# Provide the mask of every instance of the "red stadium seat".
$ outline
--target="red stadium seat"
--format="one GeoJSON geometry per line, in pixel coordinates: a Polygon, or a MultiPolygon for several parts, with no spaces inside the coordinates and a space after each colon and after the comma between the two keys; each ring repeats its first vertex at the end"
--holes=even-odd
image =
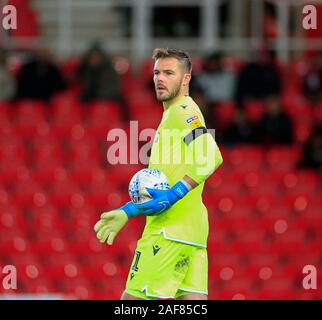
{"type": "Polygon", "coordinates": [[[120,206],[126,202],[124,201],[129,201],[128,197],[127,192],[123,190],[122,192],[111,182],[104,185],[94,186],[88,191],[88,201],[90,205],[108,209],[109,208],[115,208],[120,206]]]}
{"type": "Polygon", "coordinates": [[[60,210],[56,207],[52,205],[46,205],[39,208],[33,208],[29,214],[32,216],[34,226],[40,233],[58,229],[59,230],[61,230],[64,226],[64,220],[62,219],[63,215],[60,210]]]}
{"type": "Polygon", "coordinates": [[[104,121],[108,124],[114,121],[121,121],[122,117],[122,111],[121,106],[118,102],[112,101],[102,101],[104,100],[100,101],[91,102],[89,106],[88,106],[90,111],[89,112],[90,121],[94,123],[98,121],[104,121]]]}
{"type": "Polygon", "coordinates": [[[44,103],[36,101],[28,100],[24,100],[26,101],[21,101],[16,104],[17,111],[15,119],[15,131],[24,138],[28,138],[36,136],[41,127],[47,125],[47,107],[44,103]]]}
{"type": "Polygon", "coordinates": [[[300,157],[300,149],[296,147],[274,147],[268,151],[267,154],[266,159],[267,163],[270,167],[271,170],[277,171],[281,171],[285,172],[293,170],[298,162],[300,157]]]}
{"type": "Polygon", "coordinates": [[[6,205],[0,208],[0,225],[2,230],[5,230],[4,229],[13,231],[17,230],[25,230],[27,223],[26,219],[24,218],[24,214],[22,209],[20,207],[12,205],[6,205]]]}
{"type": "Polygon", "coordinates": [[[61,163],[64,159],[64,149],[62,145],[56,140],[52,141],[47,141],[49,142],[43,141],[39,142],[35,141],[33,144],[33,160],[35,163],[39,162],[43,162],[56,160],[58,164],[59,163],[61,163]]]}
{"type": "Polygon", "coordinates": [[[16,205],[24,207],[39,206],[41,206],[46,203],[47,199],[46,189],[45,191],[37,182],[33,181],[27,177],[27,178],[22,181],[18,181],[15,188],[15,191],[12,196],[13,201],[16,205]]]}
{"type": "Polygon", "coordinates": [[[95,137],[98,137],[106,139],[106,137],[109,131],[115,128],[123,128],[122,117],[122,112],[121,105],[113,101],[98,101],[91,103],[89,111],[87,124],[88,128],[86,129],[89,133],[95,137]]]}
{"type": "Polygon", "coordinates": [[[62,163],[58,160],[54,160],[54,158],[51,159],[46,161],[38,161],[35,169],[31,173],[34,180],[41,184],[42,186],[47,187],[51,185],[54,181],[57,181],[62,179],[68,176],[68,173],[65,168],[62,167],[62,163]]]}
{"type": "Polygon", "coordinates": [[[11,121],[5,117],[2,117],[2,115],[0,115],[0,135],[2,138],[3,139],[10,139],[15,134],[14,130],[14,126],[13,126],[11,121]]]}
{"type": "Polygon", "coordinates": [[[298,171],[296,172],[290,172],[284,175],[283,180],[283,185],[287,193],[290,194],[310,193],[314,194],[315,192],[319,192],[319,188],[318,185],[319,183],[318,178],[315,172],[313,171],[298,171]]]}
{"type": "Polygon", "coordinates": [[[77,185],[71,181],[66,179],[63,180],[54,182],[51,186],[50,188],[50,192],[48,196],[51,203],[56,206],[76,206],[83,203],[84,199],[81,191],[78,185],[77,185]]]}
{"type": "Polygon", "coordinates": [[[40,231],[35,235],[36,239],[31,239],[31,246],[32,252],[37,253],[38,257],[43,261],[46,261],[46,264],[52,264],[57,254],[66,254],[69,249],[69,244],[67,240],[64,236],[61,230],[57,229],[53,230],[53,229],[49,230],[49,229],[42,230],[38,230],[40,231]]]}
{"type": "Polygon", "coordinates": [[[6,231],[2,230],[0,240],[0,251],[1,255],[4,255],[10,258],[10,257],[19,255],[23,253],[27,253],[30,252],[30,244],[28,240],[24,231],[20,230],[10,230],[6,231]]]}
{"type": "Polygon", "coordinates": [[[222,102],[215,106],[213,106],[215,109],[216,119],[218,119],[219,128],[217,128],[221,130],[224,129],[231,123],[235,116],[236,112],[236,106],[234,102],[230,101],[231,102],[222,102]]]}
{"type": "Polygon", "coordinates": [[[77,119],[81,119],[83,110],[81,106],[81,104],[78,99],[73,92],[69,91],[65,91],[61,93],[54,96],[51,102],[51,113],[54,119],[61,120],[71,118],[77,119]]]}
{"type": "Polygon", "coordinates": [[[215,172],[214,174],[210,176],[208,180],[206,182],[208,190],[207,191],[211,193],[222,194],[231,193],[235,194],[239,194],[242,190],[243,176],[237,172],[231,172],[227,174],[220,174],[219,172],[215,172]]]}
{"type": "Polygon", "coordinates": [[[88,163],[94,164],[98,164],[100,162],[101,158],[100,159],[100,154],[97,143],[93,142],[89,143],[89,142],[78,141],[80,142],[74,142],[70,147],[69,157],[67,157],[67,161],[71,164],[71,167],[76,165],[80,163],[85,164],[88,166],[88,163]]]}
{"type": "Polygon", "coordinates": [[[255,147],[250,147],[244,146],[246,147],[240,147],[233,149],[230,153],[228,158],[226,158],[236,170],[241,171],[252,171],[257,170],[264,167],[264,153],[263,149],[255,147]]]}
{"type": "Polygon", "coordinates": [[[288,300],[294,297],[294,286],[293,281],[288,279],[282,278],[277,278],[273,277],[268,280],[264,281],[263,280],[262,287],[258,293],[256,299],[263,300],[288,300]]]}
{"type": "Polygon", "coordinates": [[[26,151],[25,145],[22,140],[17,138],[11,137],[6,138],[2,137],[1,139],[0,137],[0,163],[8,160],[13,161],[17,160],[15,159],[20,159],[21,161],[25,161],[27,152],[26,151]]]}
{"type": "Polygon", "coordinates": [[[265,109],[265,105],[263,101],[257,101],[253,100],[255,101],[248,101],[245,106],[245,110],[247,118],[252,121],[257,122],[261,119],[264,113],[265,109]]]}

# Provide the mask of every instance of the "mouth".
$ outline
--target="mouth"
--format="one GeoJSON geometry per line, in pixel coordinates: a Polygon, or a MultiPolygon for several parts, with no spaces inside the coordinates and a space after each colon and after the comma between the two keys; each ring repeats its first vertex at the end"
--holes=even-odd
{"type": "Polygon", "coordinates": [[[167,90],[166,87],[162,86],[163,85],[159,85],[156,87],[157,91],[166,91],[167,90]]]}

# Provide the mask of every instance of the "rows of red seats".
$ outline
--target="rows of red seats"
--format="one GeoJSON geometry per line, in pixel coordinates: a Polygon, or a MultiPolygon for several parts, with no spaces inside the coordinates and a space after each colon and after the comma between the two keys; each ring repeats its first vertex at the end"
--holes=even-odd
{"type": "MultiPolygon", "coordinates": [[[[97,103],[81,107],[74,98],[56,97],[50,106],[28,101],[14,105],[1,105],[0,170],[0,266],[11,264],[17,266],[19,277],[18,293],[28,293],[62,292],[68,296],[83,299],[118,298],[122,292],[137,240],[144,225],[144,219],[132,220],[111,249],[98,242],[92,229],[101,212],[118,206],[128,200],[126,188],[130,178],[142,165],[112,165],[107,162],[106,151],[108,145],[106,138],[109,128],[116,128],[121,122],[121,108],[113,102],[97,103]]],[[[207,182],[204,194],[204,200],[209,210],[210,230],[208,246],[209,260],[209,297],[218,299],[321,298],[321,291],[308,292],[301,287],[304,266],[310,264],[321,267],[322,230],[321,207],[321,177],[312,171],[295,169],[301,154],[299,145],[288,147],[275,147],[265,150],[259,147],[245,146],[231,149],[222,148],[224,164],[207,182]]],[[[140,117],[144,118],[145,110],[138,106],[140,117]]],[[[120,127],[129,132],[130,128],[122,123],[120,127]]],[[[154,121],[160,119],[154,114],[154,121]]],[[[146,122],[140,128],[152,123],[146,122]]]]}

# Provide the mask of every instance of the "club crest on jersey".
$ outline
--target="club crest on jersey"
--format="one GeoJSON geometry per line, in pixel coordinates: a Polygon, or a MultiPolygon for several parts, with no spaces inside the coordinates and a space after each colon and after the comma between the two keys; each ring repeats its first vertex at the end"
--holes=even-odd
{"type": "Polygon", "coordinates": [[[191,128],[195,129],[201,127],[202,125],[201,121],[200,121],[198,116],[196,115],[192,117],[191,117],[186,120],[187,123],[190,124],[191,128]]]}
{"type": "Polygon", "coordinates": [[[191,117],[186,120],[186,121],[189,125],[192,121],[194,121],[198,119],[198,116],[196,115],[192,117],[191,117]]]}

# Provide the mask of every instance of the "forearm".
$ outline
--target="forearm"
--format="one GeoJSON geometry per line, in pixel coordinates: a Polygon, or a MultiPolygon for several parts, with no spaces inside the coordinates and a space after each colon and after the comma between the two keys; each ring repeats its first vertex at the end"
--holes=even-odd
{"type": "Polygon", "coordinates": [[[223,160],[221,153],[213,137],[208,133],[203,134],[191,142],[188,147],[192,155],[193,162],[190,166],[188,172],[186,172],[185,181],[189,183],[192,182],[192,187],[197,185],[203,182],[222,164],[223,160]]]}
{"type": "Polygon", "coordinates": [[[185,175],[182,180],[182,182],[186,185],[189,190],[189,191],[193,189],[199,185],[197,182],[187,175],[185,175]]]}

